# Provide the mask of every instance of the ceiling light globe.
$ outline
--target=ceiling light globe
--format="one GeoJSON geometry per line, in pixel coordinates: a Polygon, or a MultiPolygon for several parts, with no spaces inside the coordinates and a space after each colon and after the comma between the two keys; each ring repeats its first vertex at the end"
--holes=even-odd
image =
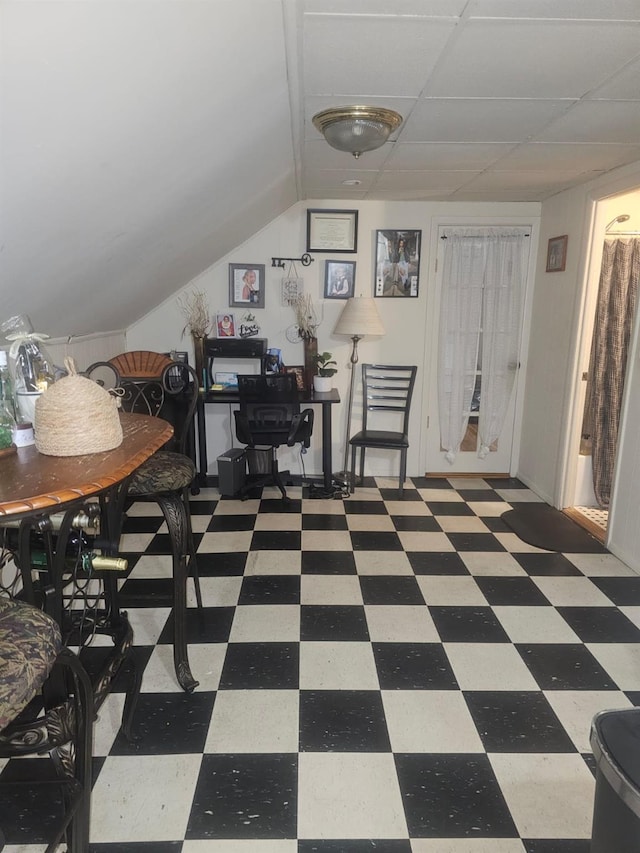
{"type": "Polygon", "coordinates": [[[312,120],[314,125],[324,136],[329,145],[341,151],[347,152],[358,158],[361,153],[377,149],[387,141],[391,133],[399,127],[402,122],[402,116],[389,109],[361,106],[351,106],[329,109],[316,114],[312,120]]]}

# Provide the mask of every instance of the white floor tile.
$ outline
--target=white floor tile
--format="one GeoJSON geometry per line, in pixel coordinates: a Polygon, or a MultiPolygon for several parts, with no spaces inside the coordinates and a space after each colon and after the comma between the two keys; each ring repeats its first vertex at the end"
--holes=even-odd
{"type": "Polygon", "coordinates": [[[455,550],[449,539],[444,532],[401,531],[399,531],[398,536],[405,551],[412,552],[451,552],[455,550]]]}
{"type": "MultiPolygon", "coordinates": [[[[222,643],[215,644],[189,644],[188,649],[189,663],[193,677],[199,682],[198,691],[212,691],[217,690],[226,652],[226,644],[222,643]]],[[[156,646],[145,668],[142,685],[142,692],[149,693],[178,693],[183,691],[177,680],[173,659],[173,646],[169,644],[156,646]]]]}
{"type": "Polygon", "coordinates": [[[298,513],[262,513],[257,516],[256,521],[254,526],[254,530],[261,531],[289,530],[298,531],[302,529],[302,515],[298,513]]]}
{"type": "Polygon", "coordinates": [[[417,581],[427,605],[456,606],[471,606],[475,605],[488,606],[487,601],[473,577],[463,576],[418,576],[417,581]]]}
{"type": "Polygon", "coordinates": [[[328,642],[301,642],[300,647],[300,689],[313,690],[333,689],[364,690],[378,690],[380,687],[371,644],[363,642],[336,643],[328,642]]]}
{"type": "Polygon", "coordinates": [[[545,549],[539,548],[523,541],[517,534],[508,532],[499,532],[494,534],[495,537],[506,550],[512,553],[550,553],[545,549]]]}
{"type": "Polygon", "coordinates": [[[411,853],[526,853],[523,843],[518,839],[474,839],[465,838],[461,839],[411,839],[411,853]]]}
{"type": "Polygon", "coordinates": [[[467,515],[466,516],[444,515],[439,515],[434,518],[438,524],[445,533],[488,533],[489,529],[479,517],[467,515]]]}
{"type": "Polygon", "coordinates": [[[432,514],[424,502],[420,501],[410,500],[403,501],[399,500],[387,500],[385,503],[387,511],[390,516],[431,516],[432,514]]]}
{"type": "MultiPolygon", "coordinates": [[[[235,606],[237,603],[242,583],[242,576],[230,576],[228,577],[204,577],[200,578],[200,582],[203,604],[206,607],[212,607],[235,606]]],[[[193,594],[193,584],[188,582],[189,606],[194,606],[195,602],[193,594]]]]}
{"type": "Polygon", "coordinates": [[[428,609],[423,606],[399,605],[365,605],[365,611],[370,638],[372,642],[439,642],[440,638],[428,609]]]}
{"type": "Polygon", "coordinates": [[[208,840],[184,841],[182,848],[182,853],[297,853],[298,846],[296,839],[262,840],[208,840]]]}
{"type": "Polygon", "coordinates": [[[354,575],[345,576],[329,575],[302,575],[301,580],[301,604],[306,605],[359,605],[363,603],[361,590],[358,577],[354,575]]]}
{"type": "Polygon", "coordinates": [[[181,755],[137,756],[134,761],[127,757],[108,757],[95,784],[92,798],[91,843],[176,840],[184,837],[201,762],[201,755],[181,755]]]}
{"type": "Polygon", "coordinates": [[[413,575],[413,570],[405,551],[356,551],[354,555],[356,570],[359,575],[413,575]]]}
{"type": "Polygon", "coordinates": [[[525,502],[544,503],[542,499],[531,490],[524,488],[506,489],[496,488],[495,491],[504,501],[514,504],[525,502]]]}
{"type": "Polygon", "coordinates": [[[122,722],[122,714],[125,698],[125,693],[110,693],[100,707],[93,729],[93,756],[107,756],[118,733],[122,722]]]}
{"type": "Polygon", "coordinates": [[[275,642],[298,641],[300,637],[300,607],[296,605],[240,605],[236,607],[229,639],[230,642],[275,642]]]}
{"type": "Polygon", "coordinates": [[[595,606],[599,607],[606,606],[613,606],[611,600],[600,591],[589,578],[575,577],[558,577],[536,576],[531,578],[553,606],[565,606],[582,607],[595,606]]]}
{"type": "Polygon", "coordinates": [[[351,539],[348,531],[331,531],[329,536],[327,531],[317,530],[302,530],[302,551],[352,551],[351,539]]]}
{"type": "Polygon", "coordinates": [[[503,552],[470,552],[460,552],[460,556],[463,562],[471,574],[477,576],[525,576],[528,574],[511,554],[503,552]]]}
{"type": "Polygon", "coordinates": [[[462,503],[463,499],[455,489],[434,489],[426,488],[424,489],[419,489],[418,492],[423,500],[429,502],[440,502],[445,501],[462,503]]]}
{"type": "Polygon", "coordinates": [[[249,551],[251,545],[252,535],[252,531],[233,531],[231,532],[210,532],[203,535],[197,549],[197,553],[223,553],[244,552],[249,551]]]}
{"type": "Polygon", "coordinates": [[[232,499],[225,499],[218,502],[214,511],[214,516],[225,515],[254,515],[258,513],[260,504],[260,500],[254,499],[248,499],[244,501],[232,499]]]}
{"type": "Polygon", "coordinates": [[[505,512],[512,508],[510,504],[502,501],[478,501],[474,502],[472,501],[467,504],[470,509],[480,517],[500,517],[505,512]]]}
{"type": "Polygon", "coordinates": [[[459,691],[404,690],[382,691],[385,715],[393,753],[465,753],[484,752],[483,746],[464,699],[459,691]]]}
{"type": "Polygon", "coordinates": [[[489,754],[491,763],[521,837],[526,838],[590,838],[594,795],[594,778],[579,754],[511,754],[489,754]]]}
{"type": "Polygon", "coordinates": [[[172,566],[172,557],[169,555],[142,555],[137,561],[129,575],[130,579],[172,578],[173,571],[172,566]]]}
{"type": "Polygon", "coordinates": [[[298,690],[225,690],[217,693],[210,725],[205,745],[205,753],[294,753],[298,751],[299,695],[298,690]]]}
{"type": "Polygon", "coordinates": [[[155,645],[157,642],[170,614],[171,609],[167,607],[151,608],[127,608],[128,619],[133,631],[135,645],[155,645]]]}
{"type": "Polygon", "coordinates": [[[517,643],[581,643],[580,639],[553,607],[545,606],[494,606],[493,610],[512,642],[517,643]]]}
{"type": "Polygon", "coordinates": [[[629,576],[636,577],[638,574],[612,554],[574,554],[566,553],[566,558],[588,577],[625,576],[629,576]]]}
{"type": "Polygon", "coordinates": [[[631,691],[640,690],[640,644],[606,643],[587,643],[586,646],[615,682],[620,690],[631,691]]]}
{"type": "Polygon", "coordinates": [[[544,694],[579,752],[586,754],[591,753],[590,737],[591,723],[595,715],[599,711],[632,707],[630,700],[620,691],[580,691],[560,690],[556,691],[545,691],[544,694]]]}
{"type": "Polygon", "coordinates": [[[245,576],[268,575],[301,575],[301,552],[293,550],[275,550],[255,551],[249,552],[245,566],[245,576]]]}
{"type": "Polygon", "coordinates": [[[540,689],[516,650],[510,643],[445,643],[444,648],[461,690],[495,690],[523,691],[540,689]]]}
{"type": "Polygon", "coordinates": [[[395,527],[390,516],[386,515],[360,514],[348,514],[346,518],[349,531],[380,531],[395,532],[395,527]]]}
{"type": "Polygon", "coordinates": [[[361,753],[357,754],[345,753],[301,753],[299,763],[299,790],[298,833],[300,838],[318,839],[331,838],[349,839],[374,838],[403,838],[408,833],[392,754],[361,753]]]}

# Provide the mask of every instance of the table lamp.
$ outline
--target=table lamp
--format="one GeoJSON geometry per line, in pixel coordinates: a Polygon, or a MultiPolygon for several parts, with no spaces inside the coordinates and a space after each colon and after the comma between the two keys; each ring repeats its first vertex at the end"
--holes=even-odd
{"type": "Polygon", "coordinates": [[[356,365],[358,361],[358,341],[365,336],[381,336],[386,333],[373,298],[360,296],[351,298],[345,304],[334,330],[334,334],[348,336],[352,339],[351,366],[351,376],[349,388],[343,470],[333,476],[337,482],[345,485],[349,483],[348,450],[349,446],[356,365]]]}

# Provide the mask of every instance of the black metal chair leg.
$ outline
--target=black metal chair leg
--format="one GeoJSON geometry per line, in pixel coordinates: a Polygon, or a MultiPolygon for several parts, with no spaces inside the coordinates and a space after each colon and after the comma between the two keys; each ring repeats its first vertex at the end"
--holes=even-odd
{"type": "Polygon", "coordinates": [[[174,635],[173,650],[176,675],[181,687],[187,692],[192,692],[199,683],[194,679],[189,666],[186,636],[186,590],[188,563],[186,552],[187,542],[187,521],[185,507],[180,494],[167,494],[156,497],[166,520],[172,546],[173,585],[174,597],[173,605],[174,627],[174,635]]]}
{"type": "Polygon", "coordinates": [[[185,506],[185,510],[187,518],[187,532],[189,548],[189,555],[188,574],[193,577],[197,606],[200,611],[203,607],[200,580],[194,539],[193,536],[192,521],[189,502],[189,488],[183,489],[182,498],[185,506]]]}
{"type": "Polygon", "coordinates": [[[401,459],[399,481],[399,495],[402,499],[403,496],[404,484],[406,477],[406,458],[407,454],[406,449],[401,449],[401,459]]]}

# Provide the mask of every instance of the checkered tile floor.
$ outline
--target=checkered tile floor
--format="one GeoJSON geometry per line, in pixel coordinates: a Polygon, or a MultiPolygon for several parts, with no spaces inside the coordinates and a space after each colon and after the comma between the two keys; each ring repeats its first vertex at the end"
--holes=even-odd
{"type": "MultiPolygon", "coordinates": [[[[138,503],[130,511],[121,545],[133,568],[124,586],[139,661],[147,666],[135,724],[141,739],[135,748],[116,736],[124,695],[116,689],[104,704],[96,730],[91,853],[365,853],[588,853],[594,790],[594,765],[589,745],[590,722],[597,710],[640,705],[640,578],[609,553],[565,554],[543,551],[523,543],[499,518],[504,511],[537,497],[516,480],[414,479],[400,502],[392,480],[369,480],[348,500],[306,499],[298,487],[286,508],[272,491],[244,502],[220,498],[216,489],[203,490],[192,502],[205,610],[197,612],[191,584],[188,629],[191,667],[201,686],[187,696],[177,686],[172,664],[170,606],[162,597],[171,586],[167,536],[154,506],[138,503]],[[158,597],[151,603],[140,596],[149,591],[158,597]]],[[[2,816],[8,853],[43,851],[37,824],[17,810],[2,816]]]]}

